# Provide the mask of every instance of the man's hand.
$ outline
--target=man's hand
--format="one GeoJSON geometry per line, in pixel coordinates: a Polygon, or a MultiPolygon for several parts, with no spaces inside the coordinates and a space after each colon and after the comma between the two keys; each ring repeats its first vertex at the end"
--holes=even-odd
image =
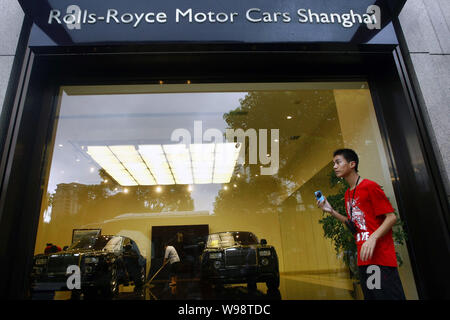
{"type": "Polygon", "coordinates": [[[342,215],[335,211],[331,205],[330,205],[325,196],[324,197],[325,199],[321,202],[317,201],[317,207],[328,213],[343,223],[345,223],[347,219],[346,217],[342,215]]]}
{"type": "Polygon", "coordinates": [[[377,239],[383,237],[388,231],[392,229],[397,220],[395,213],[387,213],[383,222],[380,226],[369,238],[361,247],[360,256],[360,260],[365,261],[371,259],[373,255],[374,250],[376,246],[377,239]]]}
{"type": "Polygon", "coordinates": [[[321,202],[317,201],[317,206],[324,211],[329,213],[331,214],[334,210],[327,200],[325,196],[323,197],[326,199],[321,202]]]}
{"type": "Polygon", "coordinates": [[[376,246],[377,238],[373,236],[373,233],[363,244],[361,247],[360,256],[361,261],[366,261],[371,259],[372,257],[376,246]]]}

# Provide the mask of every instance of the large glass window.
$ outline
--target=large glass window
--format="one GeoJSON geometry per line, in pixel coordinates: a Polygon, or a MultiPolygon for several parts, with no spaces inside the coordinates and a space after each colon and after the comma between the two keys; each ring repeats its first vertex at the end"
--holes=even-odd
{"type": "MultiPolygon", "coordinates": [[[[339,195],[343,187],[333,179],[332,152],[343,147],[355,149],[360,157],[359,174],[382,185],[393,206],[397,209],[386,155],[368,85],[363,82],[340,82],[336,83],[291,83],[88,86],[61,87],[52,141],[48,149],[44,195],[35,249],[35,266],[33,270],[33,294],[38,297],[43,288],[55,290],[54,299],[102,297],[148,299],[270,298],[277,299],[360,299],[362,295],[352,274],[351,253],[336,249],[333,241],[325,236],[323,214],[316,206],[314,191],[321,190],[326,196],[339,195]],[[85,237],[99,241],[102,236],[116,236],[107,242],[114,250],[79,247],[72,243],[75,230],[87,230],[85,237]],[[68,265],[78,266],[81,276],[80,287],[68,288],[68,265]],[[60,266],[59,273],[50,268],[51,264],[60,266]],[[171,262],[162,268],[165,258],[171,262]]],[[[403,262],[400,271],[407,298],[418,298],[405,246],[399,245],[396,249],[403,262]]]]}

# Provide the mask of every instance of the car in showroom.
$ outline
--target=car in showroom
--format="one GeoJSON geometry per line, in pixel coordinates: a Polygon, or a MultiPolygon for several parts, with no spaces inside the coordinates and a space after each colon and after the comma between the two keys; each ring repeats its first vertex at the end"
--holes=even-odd
{"type": "Polygon", "coordinates": [[[112,297],[118,293],[120,284],[127,285],[133,282],[136,289],[140,289],[145,282],[146,268],[146,259],[140,254],[137,244],[132,239],[122,236],[106,235],[84,237],[75,242],[65,250],[55,253],[34,255],[34,263],[31,277],[32,283],[32,293],[43,291],[65,291],[69,290],[78,295],[82,293],[86,296],[92,295],[97,296],[100,290],[101,296],[112,297]],[[67,280],[78,266],[80,277],[80,288],[68,288],[67,280]]]}
{"type": "Polygon", "coordinates": [[[280,282],[278,257],[274,247],[267,244],[267,240],[263,239],[259,242],[257,238],[252,232],[242,231],[229,231],[209,234],[201,259],[201,279],[203,283],[209,283],[217,285],[241,283],[247,283],[249,290],[255,290],[258,282],[265,282],[269,290],[278,290],[280,282]]]}

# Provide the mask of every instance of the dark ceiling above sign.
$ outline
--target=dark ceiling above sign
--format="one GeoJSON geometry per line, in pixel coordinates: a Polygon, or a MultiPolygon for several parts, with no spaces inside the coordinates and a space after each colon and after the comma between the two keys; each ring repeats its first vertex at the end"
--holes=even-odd
{"type": "Polygon", "coordinates": [[[232,0],[169,0],[156,0],[152,1],[142,0],[127,1],[119,0],[18,0],[24,11],[34,21],[29,46],[51,46],[147,43],[184,43],[188,42],[201,43],[219,42],[226,43],[277,43],[286,42],[309,43],[320,43],[327,42],[361,44],[392,44],[397,42],[391,23],[392,16],[398,14],[406,0],[349,0],[345,1],[327,0],[254,0],[250,1],[232,0]]]}

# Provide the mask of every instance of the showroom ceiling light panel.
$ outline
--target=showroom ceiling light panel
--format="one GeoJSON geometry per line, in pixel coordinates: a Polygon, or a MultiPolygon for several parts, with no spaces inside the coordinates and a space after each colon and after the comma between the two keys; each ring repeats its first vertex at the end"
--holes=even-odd
{"type": "Polygon", "coordinates": [[[170,167],[175,180],[176,184],[193,184],[192,169],[190,156],[189,149],[183,144],[175,144],[173,145],[163,145],[163,148],[170,167]]]}
{"type": "Polygon", "coordinates": [[[88,154],[119,183],[123,186],[146,185],[198,184],[223,183],[229,183],[233,174],[235,165],[240,153],[240,146],[233,143],[216,144],[212,143],[205,144],[194,144],[186,145],[182,144],[162,145],[139,145],[137,151],[134,145],[104,146],[88,146],[88,154]]]}
{"type": "Polygon", "coordinates": [[[154,178],[151,174],[143,160],[140,155],[137,151],[134,146],[125,145],[123,146],[110,146],[109,148],[122,164],[128,171],[138,183],[140,185],[156,185],[156,182],[154,178]]]}
{"type": "Polygon", "coordinates": [[[87,146],[87,152],[92,158],[96,162],[113,178],[122,186],[134,186],[138,184],[126,169],[112,152],[107,146],[87,146]]]}
{"type": "Polygon", "coordinates": [[[157,184],[162,185],[170,185],[175,184],[174,179],[165,155],[161,145],[139,145],[138,150],[154,177],[155,177],[157,184]]]}
{"type": "Polygon", "coordinates": [[[234,168],[240,153],[241,148],[241,144],[238,145],[234,143],[225,143],[223,144],[217,144],[215,151],[215,167],[214,165],[213,183],[228,183],[231,179],[234,172],[234,168]]]}
{"type": "Polygon", "coordinates": [[[189,148],[192,162],[192,170],[193,174],[194,184],[208,184],[212,183],[213,177],[213,172],[215,153],[214,155],[215,148],[215,144],[211,143],[209,144],[191,144],[189,148]]]}

